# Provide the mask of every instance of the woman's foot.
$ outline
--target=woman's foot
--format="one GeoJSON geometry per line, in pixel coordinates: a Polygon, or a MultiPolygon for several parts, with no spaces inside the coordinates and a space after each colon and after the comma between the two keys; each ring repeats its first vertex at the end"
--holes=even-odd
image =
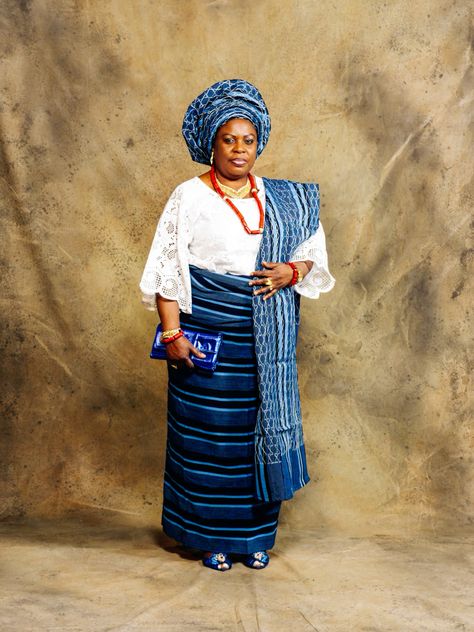
{"type": "Polygon", "coordinates": [[[266,551],[259,551],[247,555],[244,559],[243,562],[246,566],[257,569],[266,567],[268,565],[270,557],[266,551]]]}
{"type": "Polygon", "coordinates": [[[230,569],[232,565],[232,561],[228,554],[223,552],[211,552],[209,551],[204,554],[202,561],[205,566],[211,568],[215,570],[224,571],[230,569]]]}

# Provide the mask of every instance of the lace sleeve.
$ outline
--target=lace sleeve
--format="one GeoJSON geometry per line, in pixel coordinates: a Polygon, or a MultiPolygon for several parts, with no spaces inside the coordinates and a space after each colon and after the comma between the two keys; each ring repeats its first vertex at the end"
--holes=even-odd
{"type": "Polygon", "coordinates": [[[177,301],[181,311],[191,314],[191,286],[188,261],[189,227],[184,206],[182,202],[182,189],[178,186],[174,191],[166,204],[158,223],[152,244],[139,286],[142,293],[142,302],[148,310],[156,310],[155,294],[158,293],[165,298],[177,301]]]}
{"type": "Polygon", "coordinates": [[[297,247],[290,261],[298,261],[309,260],[313,261],[313,265],[311,269],[301,282],[296,284],[294,288],[297,292],[304,296],[311,298],[318,298],[321,292],[328,292],[335,286],[335,279],[331,274],[328,268],[328,258],[326,248],[326,243],[324,229],[320,220],[317,231],[309,238],[297,247]]]}

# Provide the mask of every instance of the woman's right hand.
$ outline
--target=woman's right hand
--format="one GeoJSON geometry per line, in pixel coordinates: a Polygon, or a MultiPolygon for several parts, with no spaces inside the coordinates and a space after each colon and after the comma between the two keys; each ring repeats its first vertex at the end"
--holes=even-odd
{"type": "Polygon", "coordinates": [[[190,357],[190,354],[194,355],[200,358],[205,358],[206,354],[199,351],[184,335],[169,343],[166,346],[167,359],[173,364],[183,363],[190,368],[194,368],[194,365],[190,357]]]}

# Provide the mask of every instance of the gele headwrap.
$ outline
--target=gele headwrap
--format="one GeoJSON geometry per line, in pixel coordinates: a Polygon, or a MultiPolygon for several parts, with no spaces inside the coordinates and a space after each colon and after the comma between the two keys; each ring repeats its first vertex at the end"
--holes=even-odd
{"type": "Polygon", "coordinates": [[[257,157],[262,152],[268,140],[271,127],[270,118],[266,105],[260,93],[255,86],[244,80],[236,79],[230,79],[215,83],[195,98],[188,108],[183,121],[182,132],[193,161],[204,164],[210,164],[211,151],[215,135],[220,126],[232,118],[243,118],[251,121],[257,132],[257,157]]]}

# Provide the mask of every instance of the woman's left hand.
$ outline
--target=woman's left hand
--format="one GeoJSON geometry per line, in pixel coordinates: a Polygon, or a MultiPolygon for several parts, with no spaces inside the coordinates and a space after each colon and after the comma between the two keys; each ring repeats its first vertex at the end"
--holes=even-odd
{"type": "Polygon", "coordinates": [[[255,286],[261,286],[260,288],[254,291],[254,294],[259,294],[264,293],[263,300],[270,298],[273,295],[280,289],[287,286],[291,282],[293,275],[293,270],[288,264],[279,262],[268,262],[262,261],[262,265],[266,269],[252,272],[250,276],[256,276],[260,277],[259,279],[250,281],[248,285],[255,286]],[[269,278],[272,282],[272,286],[266,284],[269,278]]]}

